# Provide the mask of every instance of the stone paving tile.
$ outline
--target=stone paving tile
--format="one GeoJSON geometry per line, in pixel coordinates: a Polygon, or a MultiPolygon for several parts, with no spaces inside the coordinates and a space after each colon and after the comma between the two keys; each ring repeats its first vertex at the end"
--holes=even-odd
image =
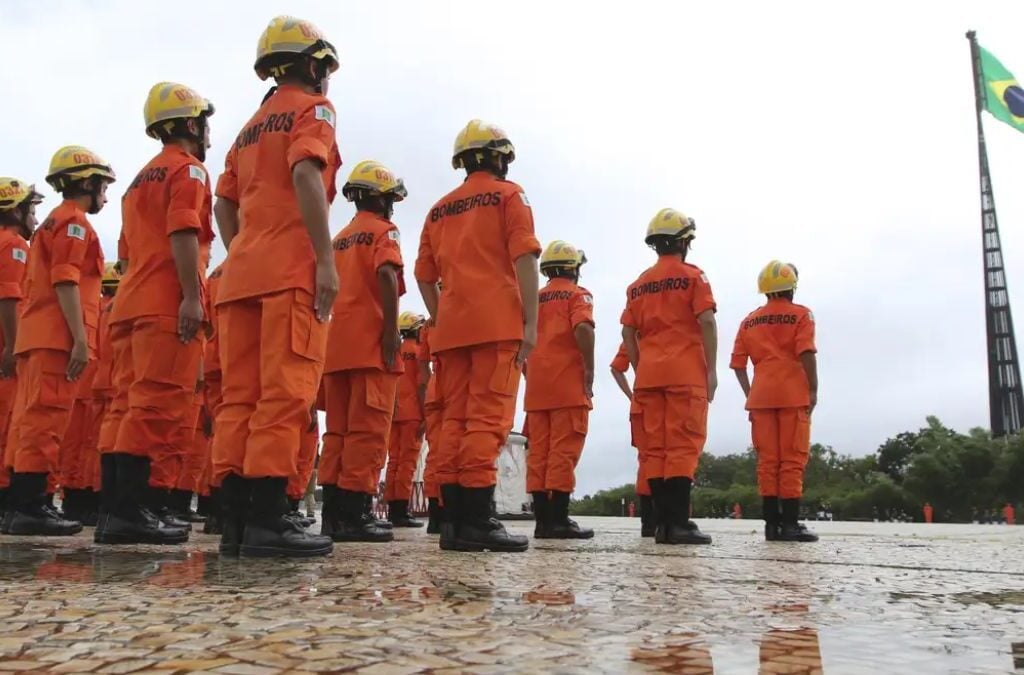
{"type": "Polygon", "coordinates": [[[693,549],[657,546],[637,536],[637,522],[623,519],[585,519],[599,534],[588,542],[541,542],[523,555],[454,554],[438,551],[435,540],[421,532],[399,532],[399,541],[384,545],[340,545],[328,560],[260,561],[220,559],[215,538],[198,535],[186,546],[173,550],[142,546],[113,552],[93,546],[88,532],[59,542],[0,536],[0,669],[59,672],[197,672],[246,673],[359,671],[372,673],[641,672],[1011,672],[1024,658],[1024,586],[1024,527],[821,524],[822,543],[806,546],[762,542],[754,522],[706,521],[701,524],[716,537],[714,546],[693,549]]]}

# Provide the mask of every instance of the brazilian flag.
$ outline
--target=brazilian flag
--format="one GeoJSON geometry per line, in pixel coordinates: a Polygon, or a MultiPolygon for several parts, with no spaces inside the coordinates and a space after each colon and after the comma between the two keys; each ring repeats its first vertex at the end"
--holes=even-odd
{"type": "Polygon", "coordinates": [[[985,107],[994,117],[1024,133],[1024,91],[1014,76],[989,52],[979,46],[983,84],[985,107]]]}

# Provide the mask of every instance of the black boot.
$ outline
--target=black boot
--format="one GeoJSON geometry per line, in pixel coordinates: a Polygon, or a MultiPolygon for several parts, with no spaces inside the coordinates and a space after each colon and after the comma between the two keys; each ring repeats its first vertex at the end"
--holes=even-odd
{"type": "Polygon", "coordinates": [[[251,501],[252,482],[232,472],[223,479],[219,493],[221,508],[221,540],[219,546],[219,551],[222,556],[238,557],[244,534],[251,501]]]}
{"type": "Polygon", "coordinates": [[[765,541],[778,541],[781,522],[778,497],[774,496],[764,496],[762,499],[763,518],[765,523],[765,541]]]}
{"type": "Polygon", "coordinates": [[[593,538],[594,533],[593,529],[580,527],[576,522],[569,518],[570,493],[556,491],[552,491],[548,500],[547,538],[556,539],[586,539],[593,538]]]}
{"type": "Polygon", "coordinates": [[[456,542],[457,551],[523,552],[529,548],[529,542],[526,536],[510,534],[499,520],[491,516],[494,486],[480,488],[461,487],[461,515],[456,542]]]}
{"type": "Polygon", "coordinates": [[[100,455],[101,484],[99,498],[99,511],[94,540],[105,530],[108,519],[116,504],[116,485],[117,467],[116,454],[105,453],[100,455]]]}
{"type": "Polygon", "coordinates": [[[422,522],[410,516],[408,509],[408,500],[396,500],[389,502],[389,507],[388,520],[394,527],[411,528],[419,528],[425,526],[422,522]]]}
{"type": "Polygon", "coordinates": [[[222,534],[223,530],[223,514],[224,508],[221,496],[221,488],[211,487],[208,499],[208,511],[203,529],[203,534],[216,535],[222,534]]]}
{"type": "Polygon", "coordinates": [[[288,510],[286,517],[296,522],[302,527],[307,528],[315,523],[315,519],[307,517],[299,510],[300,500],[289,498],[288,501],[288,510]]]}
{"type": "Polygon", "coordinates": [[[0,523],[2,523],[7,506],[7,501],[9,493],[9,488],[0,488],[0,523]]]}
{"type": "Polygon", "coordinates": [[[389,520],[377,518],[373,512],[373,494],[366,494],[364,498],[364,513],[368,515],[373,519],[374,523],[379,529],[392,530],[394,526],[389,520]]]}
{"type": "Polygon", "coordinates": [[[441,522],[441,507],[438,498],[428,498],[428,522],[426,532],[428,534],[440,534],[441,522]]]}
{"type": "Polygon", "coordinates": [[[77,516],[81,515],[83,505],[81,497],[81,490],[70,488],[62,488],[61,508],[60,509],[66,517],[82,522],[77,516]]]}
{"type": "Polygon", "coordinates": [[[288,507],[286,494],[287,478],[281,477],[250,479],[252,486],[251,502],[239,553],[245,557],[310,557],[328,555],[334,549],[330,538],[308,533],[296,522],[286,517],[288,507]]]}
{"type": "Polygon", "coordinates": [[[176,511],[172,506],[170,490],[163,488],[159,488],[151,486],[148,489],[146,503],[149,510],[153,513],[167,526],[173,528],[185,529],[187,531],[191,531],[191,523],[179,517],[176,511]]]}
{"type": "Polygon", "coordinates": [[[639,495],[639,504],[641,524],[641,537],[655,537],[656,517],[653,497],[649,495],[639,495]]]}
{"type": "Polygon", "coordinates": [[[367,497],[373,496],[338,488],[336,494],[338,514],[331,537],[336,542],[370,542],[381,543],[393,541],[394,536],[391,530],[378,527],[377,520],[367,511],[367,497]]]}
{"type": "Polygon", "coordinates": [[[196,499],[197,503],[196,513],[204,518],[204,523],[206,517],[212,514],[211,506],[212,502],[211,496],[206,496],[199,494],[196,499]]]}
{"type": "Polygon", "coordinates": [[[531,493],[533,513],[535,522],[534,538],[539,539],[543,539],[548,538],[549,502],[547,491],[537,491],[531,493]]]}
{"type": "Polygon", "coordinates": [[[114,504],[103,528],[97,528],[94,537],[95,543],[108,544],[180,544],[188,541],[189,533],[187,529],[167,526],[147,506],[147,500],[152,498],[149,489],[150,462],[149,458],[120,453],[110,453],[116,463],[115,491],[114,504]]]}
{"type": "Polygon", "coordinates": [[[658,543],[672,544],[705,545],[711,543],[712,539],[709,535],[702,533],[694,522],[689,519],[690,494],[692,486],[692,479],[684,477],[665,478],[662,490],[665,494],[665,504],[669,511],[665,520],[665,531],[664,540],[658,543]]]}
{"type": "Polygon", "coordinates": [[[79,520],[86,526],[96,526],[98,522],[99,502],[99,493],[90,489],[84,489],[83,494],[84,506],[82,516],[79,520]]]}
{"type": "Polygon", "coordinates": [[[440,510],[440,532],[439,547],[443,550],[456,550],[457,539],[461,516],[461,506],[462,488],[457,484],[442,484],[439,488],[443,505],[440,510]]]}
{"type": "Polygon", "coordinates": [[[338,519],[337,498],[337,492],[338,488],[334,485],[322,485],[321,533],[322,536],[333,537],[333,533],[338,519]]]}
{"type": "Polygon", "coordinates": [[[665,543],[668,529],[668,517],[670,510],[665,485],[665,480],[662,478],[650,478],[648,482],[652,495],[651,495],[654,513],[653,516],[655,528],[654,537],[656,543],[665,543]]]}
{"type": "Polygon", "coordinates": [[[13,535],[58,536],[68,536],[76,534],[82,530],[82,522],[63,519],[57,511],[50,506],[46,493],[48,473],[12,473],[9,497],[11,503],[3,521],[3,533],[13,535]]]}
{"type": "Polygon", "coordinates": [[[799,523],[800,499],[780,499],[782,520],[777,541],[796,542],[816,542],[820,538],[805,526],[799,523]]]}
{"type": "Polygon", "coordinates": [[[192,504],[193,494],[190,490],[171,489],[168,499],[168,505],[173,515],[178,519],[187,523],[200,523],[205,522],[205,517],[201,516],[197,511],[192,510],[192,504]]]}

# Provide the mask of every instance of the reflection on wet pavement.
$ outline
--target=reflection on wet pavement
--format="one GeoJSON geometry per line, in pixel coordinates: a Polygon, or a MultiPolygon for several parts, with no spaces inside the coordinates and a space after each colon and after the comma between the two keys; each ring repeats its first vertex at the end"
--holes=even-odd
{"type": "Polygon", "coordinates": [[[1024,563],[1017,554],[1024,544],[1024,528],[826,524],[818,528],[825,536],[817,546],[799,546],[759,541],[753,521],[709,521],[716,545],[699,549],[660,547],[637,537],[637,522],[621,519],[583,519],[600,533],[589,542],[545,542],[523,555],[454,554],[437,551],[436,540],[419,531],[399,533],[399,541],[385,545],[339,545],[329,559],[299,561],[241,560],[218,557],[216,538],[197,535],[187,547],[111,549],[92,546],[89,532],[65,540],[0,537],[0,671],[79,672],[205,671],[246,675],[287,671],[401,673],[428,672],[618,672],[749,673],[1009,672],[1024,667],[1024,563]]]}

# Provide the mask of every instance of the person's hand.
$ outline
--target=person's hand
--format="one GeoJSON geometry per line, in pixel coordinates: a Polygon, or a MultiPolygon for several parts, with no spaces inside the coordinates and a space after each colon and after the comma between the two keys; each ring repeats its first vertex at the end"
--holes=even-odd
{"type": "Polygon", "coordinates": [[[0,379],[8,379],[15,376],[16,361],[13,351],[13,345],[6,346],[0,355],[0,379]]]}
{"type": "Polygon", "coordinates": [[[808,416],[812,415],[817,403],[817,392],[810,392],[810,402],[808,408],[808,416]]]}
{"type": "Polygon", "coordinates": [[[193,340],[202,324],[204,318],[204,314],[201,302],[197,299],[184,298],[179,305],[178,320],[178,335],[182,343],[187,343],[193,340]]]}
{"type": "Polygon", "coordinates": [[[339,287],[339,280],[333,259],[329,258],[316,263],[315,282],[314,310],[318,321],[327,322],[330,318],[333,306],[339,287]]]}
{"type": "Polygon", "coordinates": [[[401,340],[400,336],[398,332],[385,330],[382,335],[381,340],[381,347],[382,359],[386,368],[390,370],[394,369],[397,355],[400,348],[401,340]]]}
{"type": "Polygon", "coordinates": [[[66,373],[67,380],[73,382],[78,380],[85,368],[88,362],[88,347],[87,342],[83,341],[74,341],[69,357],[66,373]]]}
{"type": "Polygon", "coordinates": [[[585,393],[588,399],[593,399],[593,390],[594,374],[593,370],[584,370],[584,387],[585,393]]]}
{"type": "Polygon", "coordinates": [[[707,375],[707,399],[709,403],[713,402],[718,385],[717,373],[714,371],[709,371],[707,375]]]}
{"type": "Polygon", "coordinates": [[[524,324],[523,338],[520,345],[516,360],[517,367],[522,368],[526,362],[529,355],[537,344],[537,327],[536,322],[524,324]]]}

